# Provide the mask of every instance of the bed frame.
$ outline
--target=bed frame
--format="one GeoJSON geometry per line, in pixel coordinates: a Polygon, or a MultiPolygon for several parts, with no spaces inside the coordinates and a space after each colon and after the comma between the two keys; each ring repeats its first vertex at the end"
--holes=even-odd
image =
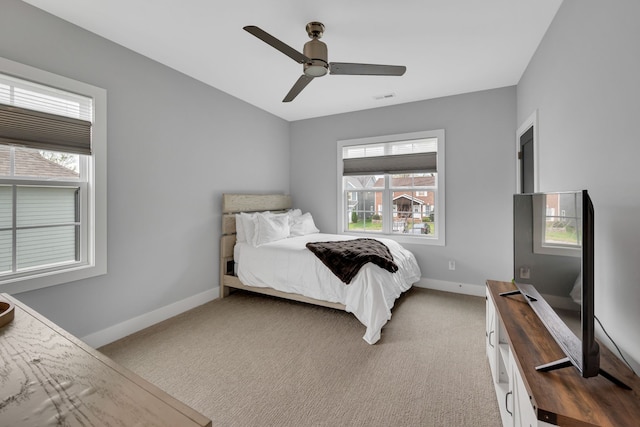
{"type": "Polygon", "coordinates": [[[234,266],[233,251],[236,240],[236,227],[235,214],[242,212],[279,211],[285,211],[292,208],[291,196],[281,194],[228,194],[223,194],[222,205],[222,229],[220,245],[220,298],[227,297],[232,289],[241,289],[258,293],[341,310],[347,309],[343,304],[335,303],[319,300],[296,294],[283,292],[270,288],[253,287],[245,285],[234,274],[234,266]]]}

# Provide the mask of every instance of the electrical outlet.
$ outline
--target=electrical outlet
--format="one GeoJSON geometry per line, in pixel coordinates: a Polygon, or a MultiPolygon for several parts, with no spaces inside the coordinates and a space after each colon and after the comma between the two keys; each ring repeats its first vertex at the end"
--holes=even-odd
{"type": "Polygon", "coordinates": [[[449,270],[455,270],[456,266],[455,267],[455,262],[454,260],[450,260],[449,263],[449,270]]]}
{"type": "Polygon", "coordinates": [[[523,279],[530,279],[530,268],[528,267],[520,267],[520,278],[523,279]]]}

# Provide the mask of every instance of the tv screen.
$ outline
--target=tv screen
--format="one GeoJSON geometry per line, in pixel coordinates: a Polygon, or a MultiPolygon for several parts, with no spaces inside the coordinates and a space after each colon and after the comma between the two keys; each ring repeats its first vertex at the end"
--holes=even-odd
{"type": "Polygon", "coordinates": [[[573,366],[586,378],[601,375],[621,387],[630,390],[628,386],[600,367],[600,350],[595,338],[594,284],[594,208],[587,190],[568,192],[554,192],[514,195],[513,205],[514,221],[514,280],[517,290],[501,294],[507,296],[518,293],[524,295],[526,300],[563,351],[567,357],[535,367],[539,371],[546,372],[561,368],[573,366]]]}
{"type": "Polygon", "coordinates": [[[545,371],[573,365],[580,371],[583,377],[591,377],[599,374],[599,348],[594,336],[593,265],[593,207],[587,191],[514,194],[514,276],[516,285],[520,291],[528,297],[529,303],[568,357],[559,361],[553,361],[537,369],[545,371]]]}

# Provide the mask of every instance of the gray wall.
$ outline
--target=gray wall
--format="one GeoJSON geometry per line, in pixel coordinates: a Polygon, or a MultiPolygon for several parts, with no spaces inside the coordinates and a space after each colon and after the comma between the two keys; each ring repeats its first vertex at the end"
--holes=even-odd
{"type": "Polygon", "coordinates": [[[595,207],[595,283],[596,315],[636,369],[640,369],[640,271],[637,264],[640,257],[640,206],[638,164],[640,153],[637,122],[640,117],[640,55],[638,55],[640,4],[637,0],[617,0],[613,3],[594,0],[565,0],[517,87],[517,123],[523,122],[534,110],[538,109],[539,131],[539,176],[541,191],[588,189],[595,207]]]}
{"type": "Polygon", "coordinates": [[[289,192],[289,126],[287,122],[119,46],[16,0],[3,0],[0,12],[0,56],[106,89],[108,100],[108,275],[16,295],[22,300],[69,331],[81,337],[215,288],[218,284],[218,261],[221,195],[225,191],[289,192]]]}
{"type": "Polygon", "coordinates": [[[404,244],[416,255],[426,285],[456,291],[461,283],[476,288],[470,292],[484,294],[484,282],[489,278],[511,280],[512,272],[512,195],[515,189],[515,123],[516,87],[498,89],[295,122],[291,123],[291,192],[295,205],[312,212],[320,231],[332,233],[337,232],[337,141],[341,140],[445,128],[446,178],[446,247],[415,244],[404,244]],[[456,260],[456,271],[448,270],[448,260],[456,260]]]}

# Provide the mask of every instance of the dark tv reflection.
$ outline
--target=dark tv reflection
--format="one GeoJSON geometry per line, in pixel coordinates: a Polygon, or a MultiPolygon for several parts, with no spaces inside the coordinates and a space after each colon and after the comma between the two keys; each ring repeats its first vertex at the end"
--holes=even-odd
{"type": "Polygon", "coordinates": [[[567,193],[551,193],[521,194],[514,196],[514,275],[516,282],[534,285],[554,309],[560,310],[570,318],[580,319],[582,276],[581,272],[582,250],[582,195],[578,192],[567,193]]]}
{"type": "Polygon", "coordinates": [[[594,209],[587,190],[571,192],[555,192],[514,195],[514,281],[518,290],[502,295],[523,294],[534,311],[566,355],[565,358],[535,367],[540,371],[548,371],[573,366],[586,378],[601,375],[624,388],[628,387],[600,368],[599,346],[595,339],[594,321],[594,209]]]}

